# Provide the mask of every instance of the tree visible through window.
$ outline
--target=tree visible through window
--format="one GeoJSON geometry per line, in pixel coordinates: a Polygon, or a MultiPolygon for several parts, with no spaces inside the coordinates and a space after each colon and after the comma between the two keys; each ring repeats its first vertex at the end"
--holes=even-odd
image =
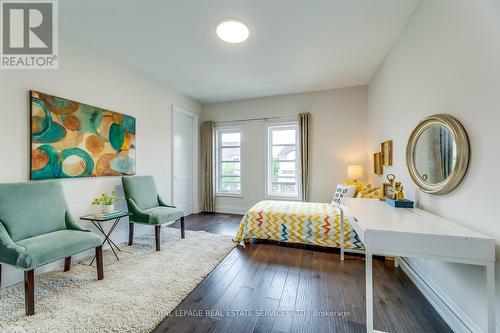
{"type": "Polygon", "coordinates": [[[297,124],[275,125],[268,126],[268,160],[267,165],[268,173],[267,196],[273,196],[290,197],[297,198],[299,195],[298,181],[299,171],[297,156],[298,148],[298,128],[297,124]]]}
{"type": "Polygon", "coordinates": [[[222,194],[241,194],[241,133],[239,130],[231,129],[217,129],[217,181],[216,183],[217,193],[222,194]]]}

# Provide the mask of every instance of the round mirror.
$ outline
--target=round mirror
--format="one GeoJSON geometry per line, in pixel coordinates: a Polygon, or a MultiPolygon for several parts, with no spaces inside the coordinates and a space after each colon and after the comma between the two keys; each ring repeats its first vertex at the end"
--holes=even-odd
{"type": "Polygon", "coordinates": [[[423,120],[415,129],[412,133],[408,142],[406,155],[408,168],[411,176],[415,183],[424,191],[428,193],[439,194],[444,194],[449,192],[455,188],[462,180],[467,170],[469,159],[469,145],[466,133],[461,124],[454,118],[448,115],[434,115],[423,120]]]}

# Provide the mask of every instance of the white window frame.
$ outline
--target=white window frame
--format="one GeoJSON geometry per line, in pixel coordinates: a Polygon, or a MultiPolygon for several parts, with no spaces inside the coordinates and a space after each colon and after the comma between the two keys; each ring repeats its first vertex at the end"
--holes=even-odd
{"type": "Polygon", "coordinates": [[[297,121],[288,121],[290,122],[268,123],[266,125],[266,154],[265,173],[266,177],[265,182],[265,197],[268,199],[291,200],[296,201],[301,200],[301,172],[300,163],[301,157],[300,152],[299,125],[297,121]],[[282,194],[272,192],[273,161],[272,154],[272,130],[277,128],[282,129],[296,129],[296,154],[295,163],[297,192],[296,195],[282,194]]]}
{"type": "Polygon", "coordinates": [[[243,131],[241,127],[219,127],[215,129],[216,144],[215,147],[216,153],[216,157],[215,170],[216,168],[215,176],[216,196],[223,197],[242,197],[243,183],[243,157],[242,159],[243,151],[243,131]],[[219,188],[221,180],[221,171],[222,163],[221,158],[222,152],[221,137],[223,133],[240,133],[240,161],[239,159],[240,167],[240,191],[230,192],[220,191],[219,188]]]}

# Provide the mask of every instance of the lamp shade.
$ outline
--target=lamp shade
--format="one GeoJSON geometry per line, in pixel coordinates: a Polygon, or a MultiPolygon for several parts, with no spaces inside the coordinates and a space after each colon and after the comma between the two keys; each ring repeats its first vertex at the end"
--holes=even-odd
{"type": "Polygon", "coordinates": [[[361,165],[348,165],[347,170],[347,177],[350,179],[355,179],[362,178],[363,176],[363,170],[361,165]]]}

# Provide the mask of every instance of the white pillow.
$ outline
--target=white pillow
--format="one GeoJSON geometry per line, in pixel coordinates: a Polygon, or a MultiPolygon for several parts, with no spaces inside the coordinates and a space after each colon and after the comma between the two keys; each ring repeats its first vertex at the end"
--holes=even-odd
{"type": "Polygon", "coordinates": [[[340,203],[343,198],[353,198],[356,192],[356,185],[346,185],[338,184],[334,196],[332,200],[332,204],[336,204],[340,203]]]}

